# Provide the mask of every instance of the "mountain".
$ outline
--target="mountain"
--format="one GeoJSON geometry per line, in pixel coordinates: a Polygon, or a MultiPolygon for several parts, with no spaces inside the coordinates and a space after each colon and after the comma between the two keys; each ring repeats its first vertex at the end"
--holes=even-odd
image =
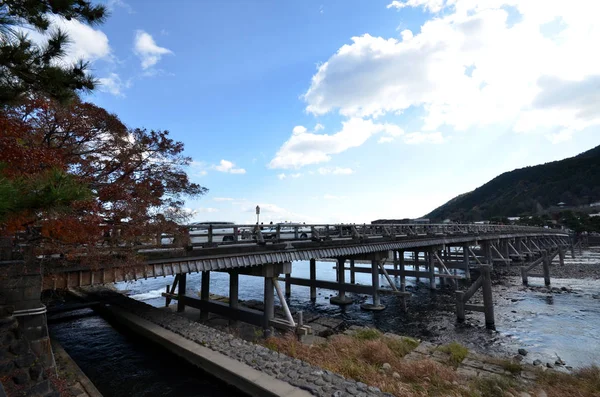
{"type": "Polygon", "coordinates": [[[565,203],[567,207],[586,205],[600,201],[600,145],[577,156],[540,165],[518,169],[504,173],[473,191],[459,195],[423,217],[436,221],[447,219],[455,221],[473,221],[486,220],[496,217],[505,217],[537,214],[561,202],[565,203]]]}

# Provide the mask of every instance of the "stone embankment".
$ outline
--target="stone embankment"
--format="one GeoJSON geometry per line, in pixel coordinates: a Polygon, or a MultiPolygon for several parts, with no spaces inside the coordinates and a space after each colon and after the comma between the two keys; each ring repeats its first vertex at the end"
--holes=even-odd
{"type": "Polygon", "coordinates": [[[351,395],[366,397],[384,396],[389,394],[383,393],[377,388],[345,378],[339,375],[247,341],[187,319],[177,314],[159,309],[141,302],[133,300],[115,292],[103,290],[103,291],[88,292],[88,296],[96,300],[101,300],[117,306],[138,316],[205,347],[241,362],[253,368],[306,391],[314,395],[323,397],[351,395]]]}
{"type": "Polygon", "coordinates": [[[29,396],[58,397],[59,393],[54,388],[50,380],[51,373],[40,363],[38,357],[27,339],[21,330],[16,317],[12,316],[12,308],[0,305],[0,396],[29,396]]]}

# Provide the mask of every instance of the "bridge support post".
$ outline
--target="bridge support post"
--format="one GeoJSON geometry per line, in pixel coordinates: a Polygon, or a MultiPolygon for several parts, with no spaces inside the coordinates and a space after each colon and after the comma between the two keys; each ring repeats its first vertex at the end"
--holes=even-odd
{"type": "Polygon", "coordinates": [[[398,276],[398,272],[397,274],[399,262],[399,253],[396,249],[392,251],[393,255],[393,266],[395,273],[394,277],[397,278],[398,276]]]}
{"type": "Polygon", "coordinates": [[[457,321],[461,323],[465,321],[465,309],[464,296],[466,294],[462,291],[456,291],[455,293],[456,301],[456,305],[457,321]]]}
{"type": "Polygon", "coordinates": [[[523,285],[527,286],[528,285],[528,281],[527,266],[521,266],[520,271],[521,269],[521,273],[522,281],[523,285]]]}
{"type": "Polygon", "coordinates": [[[551,260],[547,250],[543,253],[544,257],[543,262],[543,267],[544,281],[546,286],[550,286],[551,282],[550,277],[550,262],[551,260]]]}
{"type": "Polygon", "coordinates": [[[288,299],[291,295],[291,284],[290,280],[291,278],[291,273],[289,274],[285,274],[285,297],[288,297],[288,299]]]}
{"type": "Polygon", "coordinates": [[[469,245],[463,245],[463,261],[465,276],[467,280],[471,280],[470,270],[469,249],[469,245]]]}
{"type": "Polygon", "coordinates": [[[310,260],[310,297],[311,301],[315,301],[317,296],[316,291],[315,280],[316,282],[316,261],[313,257],[310,260]]]}
{"type": "Polygon", "coordinates": [[[563,247],[559,247],[559,253],[558,251],[559,257],[559,263],[561,267],[564,266],[565,252],[564,248],[563,247]]]}
{"type": "MultiPolygon", "coordinates": [[[[230,271],[229,274],[230,278],[229,289],[229,304],[230,308],[235,309],[239,309],[239,276],[238,272],[234,271],[230,271]]],[[[238,321],[234,320],[230,320],[229,324],[232,326],[236,326],[238,321]]]]}
{"type": "Polygon", "coordinates": [[[274,317],[274,286],[272,277],[264,277],[264,303],[263,324],[263,328],[264,336],[268,337],[272,335],[272,331],[271,329],[270,322],[274,317]]]}
{"type": "Polygon", "coordinates": [[[495,328],[494,310],[493,303],[492,289],[491,278],[491,266],[487,265],[481,266],[482,278],[483,276],[482,285],[483,299],[486,328],[491,329],[495,328]]]}
{"type": "MultiPolygon", "coordinates": [[[[414,262],[413,269],[418,275],[420,271],[419,258],[418,251],[415,251],[414,254],[414,262]]],[[[416,283],[418,284],[420,280],[420,278],[417,274],[416,279],[416,283]]]]}
{"type": "Polygon", "coordinates": [[[404,251],[400,251],[398,252],[399,258],[400,280],[402,286],[405,286],[406,282],[405,270],[405,266],[404,251]]]}
{"type": "Polygon", "coordinates": [[[372,288],[373,304],[362,304],[360,308],[364,310],[375,311],[380,311],[385,309],[385,306],[381,305],[380,301],[379,292],[379,259],[375,259],[377,260],[372,260],[371,264],[372,268],[371,270],[372,278],[372,288]]]}
{"type": "MultiPolygon", "coordinates": [[[[509,244],[509,240],[505,239],[503,240],[502,241],[503,255],[506,260],[508,261],[510,258],[509,244]]],[[[506,266],[510,266],[510,262],[506,262],[506,266]]]]}
{"type": "Polygon", "coordinates": [[[350,259],[350,282],[351,284],[355,284],[355,261],[354,259],[350,259]]]}
{"type": "Polygon", "coordinates": [[[428,254],[428,265],[429,271],[430,285],[430,289],[434,290],[436,288],[435,273],[435,257],[433,254],[433,249],[431,249],[431,250],[428,254]]]}
{"type": "Polygon", "coordinates": [[[570,235],[570,248],[572,259],[574,259],[576,258],[575,254],[574,241],[574,236],[572,235],[570,235]]]}
{"type": "Polygon", "coordinates": [[[484,241],[483,243],[484,257],[485,255],[486,264],[488,264],[493,267],[493,258],[492,254],[491,241],[484,241]]]}
{"type": "MultiPolygon", "coordinates": [[[[339,284],[345,284],[345,266],[346,258],[340,256],[337,260],[337,275],[338,275],[337,279],[339,284]]],[[[353,302],[350,298],[346,297],[344,290],[340,289],[337,296],[331,298],[330,301],[331,304],[340,305],[345,305],[349,304],[353,302]]]]}
{"type": "Polygon", "coordinates": [[[186,273],[182,273],[177,275],[179,279],[178,290],[177,312],[184,312],[185,308],[185,303],[186,283],[187,275],[186,273]]]}
{"type": "MultiPolygon", "coordinates": [[[[210,271],[203,271],[201,279],[201,288],[200,297],[202,301],[207,302],[209,301],[210,277],[210,271]]],[[[201,321],[208,321],[209,312],[208,310],[201,310],[200,317],[201,321]]]]}

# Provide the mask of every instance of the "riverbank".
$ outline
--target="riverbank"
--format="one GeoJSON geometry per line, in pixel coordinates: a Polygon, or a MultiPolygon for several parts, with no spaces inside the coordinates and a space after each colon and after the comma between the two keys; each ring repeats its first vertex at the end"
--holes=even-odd
{"type": "Polygon", "coordinates": [[[64,349],[56,339],[51,340],[56,366],[56,371],[61,382],[62,390],[60,390],[61,397],[102,397],[102,395],[95,386],[64,349]]]}

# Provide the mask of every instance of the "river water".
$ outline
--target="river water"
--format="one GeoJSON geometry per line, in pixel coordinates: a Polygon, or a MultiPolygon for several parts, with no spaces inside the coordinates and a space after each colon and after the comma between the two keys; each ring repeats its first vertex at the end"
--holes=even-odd
{"type": "Polygon", "coordinates": [[[89,309],[83,309],[68,313],[69,318],[59,321],[50,321],[49,325],[52,338],[58,340],[73,359],[105,397],[180,396],[243,396],[243,394],[170,353],[160,347],[150,343],[120,327],[109,323],[89,309]]]}

